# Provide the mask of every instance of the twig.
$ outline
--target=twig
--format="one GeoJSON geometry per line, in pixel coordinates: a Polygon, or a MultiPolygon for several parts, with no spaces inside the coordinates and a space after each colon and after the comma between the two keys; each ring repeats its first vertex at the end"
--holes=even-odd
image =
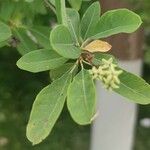
{"type": "Polygon", "coordinates": [[[71,70],[70,73],[73,73],[74,69],[78,66],[79,60],[77,60],[71,70]]]}

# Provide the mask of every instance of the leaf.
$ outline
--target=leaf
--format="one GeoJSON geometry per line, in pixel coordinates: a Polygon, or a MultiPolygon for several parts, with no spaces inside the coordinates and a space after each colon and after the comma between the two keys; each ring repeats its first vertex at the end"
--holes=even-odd
{"type": "Polygon", "coordinates": [[[0,16],[1,20],[5,20],[3,21],[8,22],[10,20],[15,8],[15,4],[13,3],[10,4],[10,1],[8,1],[4,0],[6,1],[2,3],[1,1],[0,10],[0,16]]]}
{"type": "Polygon", "coordinates": [[[21,69],[32,72],[37,73],[37,72],[46,71],[48,70],[57,68],[67,61],[68,60],[64,58],[59,55],[52,50],[40,49],[42,50],[31,51],[33,52],[28,53],[22,57],[17,61],[17,66],[21,69]]]}
{"type": "Polygon", "coordinates": [[[7,45],[7,41],[2,41],[4,42],[0,42],[0,48],[6,46],[7,45]]]}
{"type": "Polygon", "coordinates": [[[77,10],[78,10],[82,7],[81,6],[83,0],[68,0],[70,4],[72,7],[73,8],[77,10]]]}
{"type": "Polygon", "coordinates": [[[58,22],[59,24],[63,24],[63,25],[67,26],[67,15],[66,11],[65,0],[55,0],[56,13],[58,22]]]}
{"type": "Polygon", "coordinates": [[[55,0],[49,0],[50,3],[55,6],[55,0]]]}
{"type": "MultiPolygon", "coordinates": [[[[58,68],[54,69],[50,71],[50,76],[52,80],[55,80],[59,78],[66,72],[70,70],[74,65],[74,63],[67,63],[58,68]]],[[[74,71],[74,74],[77,73],[78,69],[77,66],[74,71]]]]}
{"type": "MultiPolygon", "coordinates": [[[[34,0],[34,2],[33,2],[29,4],[28,3],[28,8],[32,9],[31,10],[31,13],[34,15],[40,14],[45,15],[47,12],[45,5],[45,4],[44,0],[34,0]]],[[[19,6],[22,4],[21,0],[19,6]]],[[[25,15],[26,10],[24,13],[25,15]]],[[[30,13],[29,15],[31,15],[30,13]]]]}
{"type": "Polygon", "coordinates": [[[76,47],[74,41],[73,41],[70,33],[67,27],[66,27],[62,25],[59,25],[51,31],[50,37],[50,41],[53,48],[57,53],[66,58],[70,58],[75,59],[79,57],[81,53],[81,52],[80,48],[76,47]]]}
{"type": "Polygon", "coordinates": [[[67,105],[70,113],[75,122],[82,125],[90,124],[92,122],[92,118],[93,118],[95,114],[96,102],[95,89],[93,81],[91,76],[87,70],[83,69],[76,75],[76,76],[73,81],[69,87],[67,95],[67,105]]]}
{"type": "Polygon", "coordinates": [[[11,37],[12,33],[11,35],[11,31],[9,27],[10,26],[8,26],[2,22],[0,20],[0,42],[3,42],[7,40],[11,37]]]}
{"type": "Polygon", "coordinates": [[[140,26],[142,22],[140,17],[138,15],[131,11],[127,9],[118,9],[116,10],[112,10],[107,12],[102,15],[100,19],[95,28],[95,30],[94,34],[89,38],[94,39],[105,38],[112,35],[120,33],[131,33],[137,30],[140,26]]]}
{"type": "Polygon", "coordinates": [[[70,32],[72,36],[72,38],[78,46],[79,44],[79,33],[80,19],[79,13],[74,9],[67,9],[67,13],[68,23],[68,27],[70,32]]]}
{"type": "Polygon", "coordinates": [[[29,29],[33,35],[36,39],[37,41],[43,48],[50,49],[51,47],[49,39],[50,32],[50,28],[45,26],[35,26],[31,28],[29,28],[29,29]]]}
{"type": "Polygon", "coordinates": [[[93,61],[92,59],[93,64],[97,66],[101,65],[102,61],[102,59],[110,60],[108,59],[112,58],[113,59],[113,63],[116,64],[118,64],[117,61],[114,56],[113,56],[109,54],[99,53],[95,53],[94,56],[93,61]]]}
{"type": "Polygon", "coordinates": [[[119,77],[120,81],[121,81],[120,85],[118,89],[114,89],[114,91],[123,96],[127,98],[133,102],[136,103],[145,105],[146,104],[150,104],[150,85],[147,83],[141,78],[128,72],[124,71],[123,72],[119,77]]]}
{"type": "Polygon", "coordinates": [[[32,109],[29,121],[27,127],[27,137],[33,144],[34,145],[39,143],[43,141],[50,133],[60,114],[63,108],[65,101],[68,87],[71,81],[71,75],[70,73],[66,73],[66,74],[57,80],[56,80],[50,85],[45,88],[38,94],[34,103],[32,109]]]}
{"type": "Polygon", "coordinates": [[[94,29],[100,17],[100,6],[99,2],[96,2],[92,4],[87,10],[83,16],[82,20],[81,21],[81,33],[83,40],[85,40],[89,37],[91,36],[91,35],[94,31],[94,29]]]}
{"type": "MultiPolygon", "coordinates": [[[[74,9],[79,10],[81,7],[82,1],[92,1],[90,0],[68,0],[70,4],[74,9]]],[[[55,0],[49,0],[50,3],[55,6],[55,0]]]]}
{"type": "Polygon", "coordinates": [[[13,33],[15,37],[16,37],[19,42],[17,45],[17,49],[21,55],[27,54],[28,53],[32,51],[32,50],[36,50],[37,48],[37,46],[35,42],[31,39],[27,33],[28,31],[26,29],[22,28],[17,28],[13,30],[13,33]]]}
{"type": "Polygon", "coordinates": [[[110,44],[104,41],[99,40],[95,40],[93,41],[83,48],[83,49],[92,53],[97,52],[108,52],[112,47],[110,44]]]}

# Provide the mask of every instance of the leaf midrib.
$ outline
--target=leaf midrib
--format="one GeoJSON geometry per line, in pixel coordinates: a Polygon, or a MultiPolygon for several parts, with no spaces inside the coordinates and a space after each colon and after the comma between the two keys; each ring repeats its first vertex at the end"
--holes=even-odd
{"type": "Polygon", "coordinates": [[[45,36],[45,35],[38,31],[32,28],[30,30],[42,36],[44,39],[49,40],[48,37],[45,36]]]}
{"type": "Polygon", "coordinates": [[[93,17],[94,19],[95,10],[95,8],[90,22],[86,32],[84,36],[84,41],[86,38],[87,34],[89,31],[89,29],[92,23],[93,17]]]}
{"type": "Polygon", "coordinates": [[[74,46],[74,44],[72,43],[68,44],[62,43],[57,44],[59,43],[56,43],[56,46],[74,46]]]}
{"type": "Polygon", "coordinates": [[[147,98],[145,99],[150,99],[150,98],[149,98],[146,96],[135,90],[134,90],[128,86],[121,82],[120,84],[131,90],[133,93],[140,95],[143,97],[147,98]]]}
{"type": "MultiPolygon", "coordinates": [[[[63,92],[62,92],[59,94],[59,96],[56,101],[57,101],[57,102],[54,107],[54,108],[50,114],[47,120],[49,120],[45,123],[44,123],[42,131],[44,132],[42,133],[46,133],[48,134],[45,134],[45,138],[49,133],[48,131],[48,133],[44,131],[48,128],[46,128],[48,124],[50,126],[47,122],[49,122],[51,117],[55,111],[56,107],[57,109],[58,102],[60,98],[60,97],[63,92]]],[[[62,89],[62,91],[64,91],[66,85],[70,76],[68,74],[67,80],[65,80],[65,83],[62,89]]],[[[38,142],[43,140],[44,139],[38,136],[35,137],[34,135],[33,139],[35,139],[35,138],[40,140],[38,142]]],[[[47,95],[49,95],[48,93],[47,95]]],[[[56,120],[57,120],[57,119],[56,118],[56,120]]],[[[41,120],[40,121],[41,123],[41,120]]],[[[42,122],[43,122],[43,121],[42,120],[42,122]]],[[[36,141],[36,143],[37,143],[37,142],[36,141]]]]}
{"type": "MultiPolygon", "coordinates": [[[[67,78],[65,81],[65,83],[56,101],[54,108],[50,114],[48,118],[48,121],[47,122],[49,122],[51,117],[55,111],[55,110],[57,107],[59,103],[60,98],[63,98],[61,97],[62,93],[65,93],[63,92],[67,84],[68,80],[70,76],[69,74],[67,78]]],[[[43,127],[45,132],[46,129],[45,127],[47,126],[47,123],[45,123],[43,127]]]]}
{"type": "Polygon", "coordinates": [[[22,39],[22,35],[21,37],[20,34],[16,29],[15,31],[16,33],[21,40],[22,41],[21,44],[25,46],[23,47],[25,47],[29,50],[30,49],[23,38],[22,39]]]}
{"type": "MultiPolygon", "coordinates": [[[[86,109],[87,115],[89,113],[88,110],[87,99],[86,92],[85,83],[84,76],[85,78],[84,73],[84,71],[82,69],[82,87],[84,88],[82,88],[84,95],[83,94],[84,100],[84,104],[86,109]]],[[[87,119],[89,119],[88,116],[87,119]]]]}
{"type": "MultiPolygon", "coordinates": [[[[132,25],[134,24],[131,25],[119,26],[112,29],[110,29],[103,31],[99,33],[95,33],[97,34],[90,37],[92,38],[97,37],[99,35],[104,34],[108,32],[110,32],[114,30],[116,30],[120,28],[128,28],[130,26],[136,26],[136,24],[132,25]]],[[[123,31],[121,32],[125,32],[127,33],[129,32],[123,31]]],[[[114,33],[113,32],[113,34],[114,34],[114,33]]],[[[103,36],[102,35],[102,37],[103,37],[103,36]]],[[[104,35],[104,37],[105,37],[105,36],[104,35]]],[[[101,37],[100,36],[100,38],[101,38],[101,37]]]]}
{"type": "Polygon", "coordinates": [[[54,58],[50,60],[49,59],[47,60],[39,61],[33,62],[29,62],[23,61],[23,63],[28,64],[38,64],[36,63],[40,64],[53,61],[58,61],[62,59],[63,60],[65,58],[61,57],[59,58],[54,58]]]}
{"type": "Polygon", "coordinates": [[[78,38],[73,26],[71,19],[68,17],[69,22],[71,26],[75,39],[77,44],[79,43],[78,38]]]}

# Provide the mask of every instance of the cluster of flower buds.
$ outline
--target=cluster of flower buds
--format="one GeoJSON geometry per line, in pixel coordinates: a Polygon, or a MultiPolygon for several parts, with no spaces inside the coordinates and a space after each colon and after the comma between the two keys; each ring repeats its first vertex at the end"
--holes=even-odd
{"type": "Polygon", "coordinates": [[[109,90],[110,90],[114,89],[119,88],[120,80],[119,81],[119,76],[122,72],[122,70],[117,69],[117,65],[113,63],[113,59],[112,58],[108,59],[110,60],[102,59],[102,65],[98,66],[100,67],[95,67],[95,66],[90,70],[89,71],[93,78],[94,79],[98,79],[102,81],[106,89],[107,88],[109,90]]]}

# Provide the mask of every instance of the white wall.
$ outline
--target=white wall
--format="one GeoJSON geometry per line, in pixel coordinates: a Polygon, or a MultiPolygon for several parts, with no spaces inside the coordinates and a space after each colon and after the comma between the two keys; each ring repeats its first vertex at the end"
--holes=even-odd
{"type": "MultiPolygon", "coordinates": [[[[133,142],[134,130],[136,118],[137,110],[137,106],[134,104],[126,100],[122,97],[117,94],[110,92],[106,91],[98,82],[97,84],[97,88],[98,110],[99,114],[93,125],[92,132],[91,146],[91,150],[132,150],[133,142]]],[[[120,66],[121,66],[125,69],[138,75],[141,75],[142,62],[141,60],[138,60],[134,61],[120,62],[120,66]]]]}

